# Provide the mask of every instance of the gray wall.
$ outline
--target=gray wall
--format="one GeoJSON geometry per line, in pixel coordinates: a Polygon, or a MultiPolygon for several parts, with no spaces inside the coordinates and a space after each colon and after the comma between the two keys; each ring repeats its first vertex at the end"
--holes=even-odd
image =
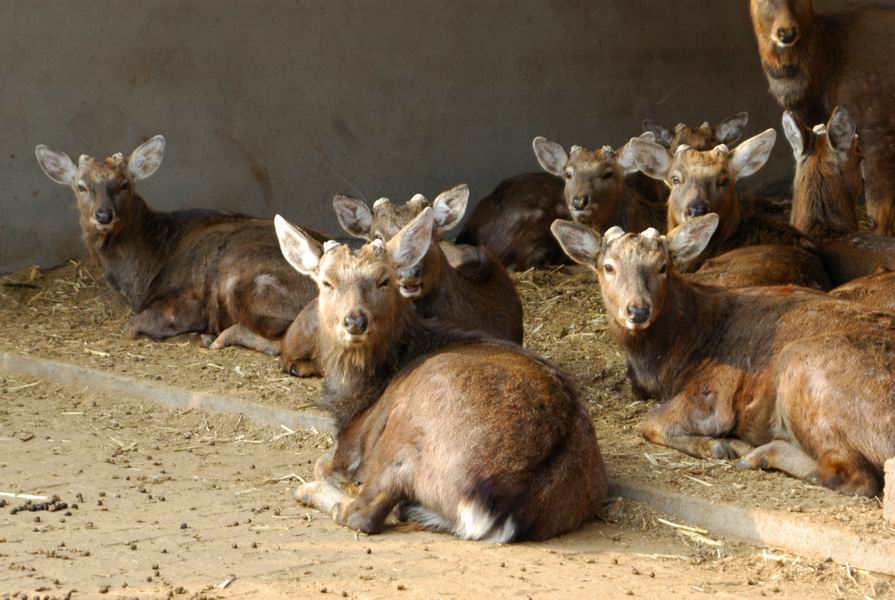
{"type": "MultiPolygon", "coordinates": [[[[552,0],[382,0],[214,1],[4,0],[0,5],[0,183],[0,273],[32,264],[48,266],[80,253],[76,213],[70,191],[47,180],[35,162],[33,148],[41,142],[76,157],[83,152],[99,157],[131,149],[150,135],[164,133],[169,143],[162,168],[138,189],[155,208],[212,207],[270,216],[279,211],[295,221],[333,231],[338,228],[329,203],[333,192],[354,194],[371,201],[383,195],[402,200],[417,192],[432,194],[455,183],[468,181],[476,198],[486,195],[503,177],[538,168],[530,148],[531,137],[541,134],[567,145],[621,145],[647,116],[665,123],[715,121],[743,109],[752,113],[751,133],[779,124],[780,113],[766,92],[744,0],[552,0]]],[[[781,139],[768,173],[779,176],[791,169],[789,154],[781,139]]]]}

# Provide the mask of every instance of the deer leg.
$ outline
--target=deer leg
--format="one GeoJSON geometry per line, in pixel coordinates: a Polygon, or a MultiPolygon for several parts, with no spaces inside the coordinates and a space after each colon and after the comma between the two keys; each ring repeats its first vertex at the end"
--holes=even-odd
{"type": "Polygon", "coordinates": [[[776,440],[756,448],[741,458],[737,465],[740,469],[775,469],[817,486],[821,482],[817,462],[800,448],[783,440],[776,440]]]}
{"type": "Polygon", "coordinates": [[[158,340],[181,334],[206,330],[207,322],[204,313],[204,304],[198,300],[193,293],[185,293],[155,302],[145,309],[131,318],[128,327],[128,335],[133,338],[143,335],[158,340]]]}
{"type": "Polygon", "coordinates": [[[360,495],[351,502],[338,508],[334,515],[335,520],[341,525],[370,534],[381,532],[390,513],[403,499],[404,495],[392,477],[386,476],[387,483],[382,484],[383,478],[381,474],[377,480],[365,485],[360,495]]]}
{"type": "Polygon", "coordinates": [[[641,435],[652,443],[676,449],[694,457],[720,459],[732,459],[743,455],[752,450],[752,446],[741,440],[724,436],[733,428],[735,417],[728,403],[724,401],[724,394],[716,390],[703,390],[703,385],[697,385],[696,394],[684,392],[670,401],[655,408],[646,416],[641,426],[641,435]]]}
{"type": "Polygon", "coordinates": [[[278,355],[280,350],[278,342],[266,338],[258,334],[241,324],[235,324],[224,330],[211,344],[209,348],[215,350],[223,349],[228,346],[238,346],[255,350],[273,356],[278,355]]]}
{"type": "Polygon", "coordinates": [[[880,156],[877,152],[866,155],[864,162],[866,200],[868,213],[873,223],[873,232],[879,235],[891,236],[895,230],[895,179],[895,156],[880,156]]]}
{"type": "Polygon", "coordinates": [[[298,502],[335,517],[341,512],[341,507],[352,503],[352,498],[338,487],[326,480],[316,480],[301,485],[293,491],[292,495],[298,502]]]}

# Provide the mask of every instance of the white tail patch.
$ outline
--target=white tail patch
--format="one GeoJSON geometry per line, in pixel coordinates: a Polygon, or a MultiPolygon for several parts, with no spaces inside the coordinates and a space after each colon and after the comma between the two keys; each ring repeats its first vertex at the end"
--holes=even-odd
{"type": "Polygon", "coordinates": [[[458,521],[453,531],[455,535],[464,539],[484,541],[492,543],[506,543],[511,542],[515,534],[515,525],[509,517],[502,523],[497,523],[496,517],[486,510],[474,503],[461,502],[458,508],[458,521]]]}

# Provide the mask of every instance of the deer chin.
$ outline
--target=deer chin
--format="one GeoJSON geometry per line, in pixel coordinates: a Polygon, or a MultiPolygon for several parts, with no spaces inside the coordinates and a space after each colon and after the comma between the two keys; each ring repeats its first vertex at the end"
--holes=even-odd
{"type": "Polygon", "coordinates": [[[101,224],[95,220],[96,219],[91,218],[90,223],[98,233],[102,234],[106,234],[112,231],[117,224],[117,218],[113,219],[110,223],[106,224],[101,224]]]}
{"type": "Polygon", "coordinates": [[[572,216],[574,221],[580,223],[586,224],[587,219],[591,217],[593,211],[589,208],[581,210],[570,209],[570,213],[572,216]]]}
{"type": "Polygon", "coordinates": [[[366,344],[370,338],[369,331],[368,330],[361,334],[353,334],[347,331],[344,327],[340,326],[338,330],[338,338],[341,344],[346,347],[357,347],[366,344]]]}
{"type": "Polygon", "coordinates": [[[419,298],[422,294],[422,284],[416,281],[412,282],[408,281],[399,283],[399,293],[403,298],[412,300],[419,298]]]}

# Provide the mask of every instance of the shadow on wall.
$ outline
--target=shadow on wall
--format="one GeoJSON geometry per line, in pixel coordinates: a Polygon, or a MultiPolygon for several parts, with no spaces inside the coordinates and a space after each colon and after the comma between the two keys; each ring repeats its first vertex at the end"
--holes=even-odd
{"type": "MultiPolygon", "coordinates": [[[[168,0],[130,5],[128,19],[120,19],[121,4],[110,0],[73,4],[39,0],[10,0],[0,5],[0,30],[6,51],[0,59],[0,78],[10,92],[0,107],[0,176],[7,186],[0,205],[6,217],[0,225],[0,271],[57,263],[78,252],[77,217],[67,192],[45,179],[32,156],[35,144],[44,143],[75,156],[85,152],[98,157],[129,150],[158,132],[168,137],[168,153],[156,177],[140,184],[140,193],[156,208],[209,207],[269,216],[278,211],[297,222],[332,232],[339,231],[329,201],[336,191],[372,201],[383,195],[403,201],[416,192],[431,194],[459,182],[469,182],[474,200],[485,195],[505,176],[539,169],[529,145],[534,135],[545,135],[565,145],[619,145],[638,132],[643,117],[667,123],[715,121],[743,109],[752,115],[749,134],[779,124],[780,112],[767,93],[744,1],[680,0],[675,2],[591,0],[546,3],[533,0],[456,1],[438,6],[404,0],[385,3],[272,1],[250,6],[234,0],[186,4],[168,0]]],[[[765,176],[774,179],[792,168],[789,153],[779,146],[765,176]]]]}

